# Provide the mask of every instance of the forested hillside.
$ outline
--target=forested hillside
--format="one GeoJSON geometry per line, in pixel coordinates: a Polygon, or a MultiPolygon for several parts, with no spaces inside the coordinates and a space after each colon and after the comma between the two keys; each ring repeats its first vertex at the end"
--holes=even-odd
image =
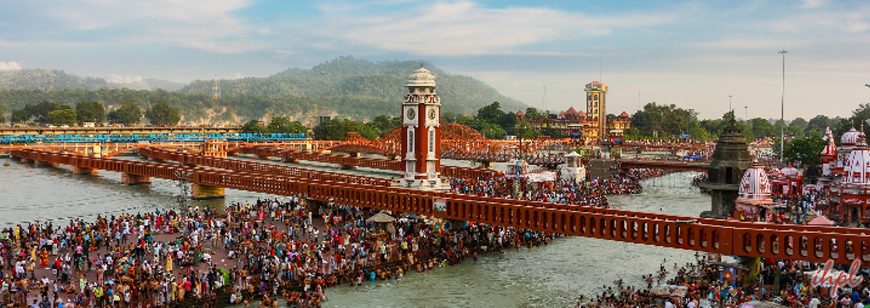
{"type": "Polygon", "coordinates": [[[175,91],[183,87],[184,84],[158,79],[148,78],[128,83],[115,83],[109,82],[102,78],[92,77],[82,77],[77,75],[69,74],[62,70],[36,69],[27,69],[25,70],[12,70],[0,71],[0,90],[42,90],[49,91],[72,90],[98,90],[103,88],[114,89],[118,89],[125,88],[137,90],[153,90],[162,89],[168,91],[175,91]]]}
{"type": "MultiPolygon", "coordinates": [[[[5,113],[22,108],[28,103],[35,104],[46,101],[70,105],[85,101],[96,101],[106,106],[107,112],[118,107],[122,99],[131,98],[137,101],[143,110],[161,100],[180,110],[183,124],[241,124],[253,119],[267,120],[275,116],[285,115],[291,119],[310,123],[318,116],[324,115],[366,121],[383,114],[396,115],[401,101],[406,93],[407,76],[420,66],[420,62],[408,61],[372,62],[345,56],[307,69],[292,68],[266,78],[247,78],[232,80],[221,80],[221,100],[215,105],[211,99],[213,80],[194,81],[175,92],[161,90],[147,91],[145,84],[129,84],[124,88],[115,87],[98,78],[85,78],[52,70],[28,70],[0,72],[0,102],[5,103],[5,113]]],[[[460,114],[472,114],[482,107],[498,101],[505,110],[524,110],[528,107],[520,102],[501,95],[493,88],[469,76],[449,74],[440,70],[429,62],[424,65],[435,74],[444,111],[460,114]]],[[[146,79],[140,82],[155,86],[162,81],[146,79]]]]}

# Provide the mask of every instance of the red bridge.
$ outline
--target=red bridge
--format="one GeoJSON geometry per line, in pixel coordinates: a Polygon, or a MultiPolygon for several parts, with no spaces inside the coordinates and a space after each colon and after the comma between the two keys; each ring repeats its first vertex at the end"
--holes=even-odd
{"type": "Polygon", "coordinates": [[[572,235],[722,254],[825,262],[830,258],[843,265],[857,259],[865,262],[870,261],[870,237],[861,229],[752,223],[586,207],[580,206],[431,192],[320,179],[294,177],[265,172],[240,172],[147,162],[130,161],[30,150],[13,150],[12,155],[26,161],[40,162],[44,164],[64,164],[73,166],[74,171],[108,170],[136,177],[154,177],[177,181],[175,171],[192,172],[189,181],[198,185],[229,188],[287,196],[304,196],[309,199],[452,219],[499,225],[572,235]],[[435,211],[435,203],[444,203],[447,211],[435,211]]]}
{"type": "MultiPolygon", "coordinates": [[[[246,147],[235,149],[230,153],[239,153],[252,154],[258,158],[267,158],[278,157],[285,162],[290,162],[309,161],[335,164],[345,168],[362,167],[382,170],[395,171],[402,171],[402,161],[369,157],[362,157],[350,155],[303,152],[288,148],[280,148],[264,146],[256,146],[254,147],[246,147]]],[[[440,171],[443,176],[461,178],[476,178],[484,176],[493,176],[499,173],[489,169],[449,166],[442,165],[440,171]]]]}

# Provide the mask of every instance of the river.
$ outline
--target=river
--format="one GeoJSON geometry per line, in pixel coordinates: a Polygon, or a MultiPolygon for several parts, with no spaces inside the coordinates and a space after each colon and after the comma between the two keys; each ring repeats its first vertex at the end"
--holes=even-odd
{"type": "MultiPolygon", "coordinates": [[[[694,261],[694,252],[674,249],[578,237],[570,237],[556,240],[547,245],[531,249],[509,250],[502,254],[488,254],[474,260],[424,273],[410,273],[400,280],[368,282],[356,287],[342,286],[327,290],[329,300],[324,307],[573,307],[580,295],[591,295],[605,284],[612,286],[618,277],[633,285],[646,286],[640,276],[656,272],[665,257],[671,269],[676,261],[681,264],[694,261]]],[[[119,173],[101,171],[96,175],[73,175],[68,166],[52,168],[12,162],[9,167],[0,167],[0,227],[4,228],[25,223],[50,221],[65,225],[70,219],[80,217],[92,222],[100,214],[146,212],[161,208],[175,208],[179,188],[171,181],[156,179],[150,184],[128,186],[121,183],[119,173]]],[[[612,206],[621,209],[695,216],[710,207],[710,197],[690,188],[693,173],[677,173],[645,181],[644,194],[608,197],[612,206]]],[[[225,199],[191,201],[193,206],[222,208],[225,203],[275,197],[271,195],[227,189],[225,199]]],[[[392,176],[381,173],[382,178],[392,176]]]]}

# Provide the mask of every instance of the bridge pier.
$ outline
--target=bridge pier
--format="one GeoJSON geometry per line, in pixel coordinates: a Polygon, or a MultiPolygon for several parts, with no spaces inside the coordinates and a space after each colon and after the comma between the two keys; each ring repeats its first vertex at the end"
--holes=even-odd
{"type": "Polygon", "coordinates": [[[98,170],[94,168],[80,167],[76,166],[72,166],[72,172],[75,174],[94,174],[98,172],[98,170]]]}
{"type": "Polygon", "coordinates": [[[297,164],[299,163],[299,159],[294,159],[282,158],[281,162],[297,163],[297,164]]]}
{"type": "Polygon", "coordinates": [[[221,187],[217,187],[199,184],[192,184],[191,190],[192,192],[192,198],[196,200],[218,198],[225,198],[225,189],[221,187]]]}
{"type": "Polygon", "coordinates": [[[138,175],[126,173],[122,173],[122,182],[126,184],[131,185],[146,183],[150,183],[152,182],[152,178],[147,176],[138,175]]]}
{"type": "Polygon", "coordinates": [[[33,163],[33,160],[31,160],[26,158],[22,158],[21,157],[20,162],[25,163],[33,163]]]}
{"type": "Polygon", "coordinates": [[[272,158],[272,156],[263,155],[255,154],[252,156],[257,159],[271,160],[272,158]]]}
{"type": "Polygon", "coordinates": [[[57,167],[57,163],[46,162],[44,161],[34,160],[33,163],[37,166],[46,166],[57,167]]]}
{"type": "Polygon", "coordinates": [[[340,168],[342,170],[351,170],[356,169],[356,166],[348,165],[340,165],[339,169],[340,168]]]}

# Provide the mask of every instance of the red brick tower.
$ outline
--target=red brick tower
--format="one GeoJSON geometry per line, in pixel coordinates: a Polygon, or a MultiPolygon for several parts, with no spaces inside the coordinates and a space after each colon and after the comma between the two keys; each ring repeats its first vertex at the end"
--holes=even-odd
{"type": "Polygon", "coordinates": [[[406,86],[409,90],[402,105],[402,124],[401,137],[403,141],[401,149],[402,153],[401,157],[404,162],[404,176],[400,184],[405,187],[439,190],[443,190],[449,188],[440,181],[440,124],[441,106],[440,99],[435,92],[435,76],[428,70],[422,67],[409,76],[408,84],[406,86]]]}

